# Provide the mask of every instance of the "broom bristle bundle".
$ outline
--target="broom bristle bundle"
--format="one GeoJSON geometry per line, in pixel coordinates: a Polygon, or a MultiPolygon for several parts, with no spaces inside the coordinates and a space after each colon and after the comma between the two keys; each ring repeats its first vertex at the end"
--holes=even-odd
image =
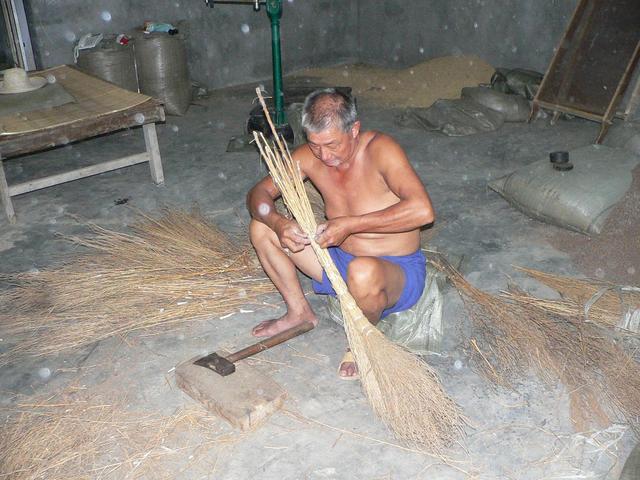
{"type": "Polygon", "coordinates": [[[323,249],[313,240],[317,227],[313,212],[307,196],[299,166],[291,157],[288,149],[276,133],[259,90],[258,95],[274,135],[274,147],[270,146],[262,133],[253,133],[263,159],[290,212],[311,240],[311,245],[340,300],[348,343],[355,358],[363,388],[374,411],[393,431],[397,436],[415,444],[422,445],[436,452],[443,449],[463,433],[464,420],[457,406],[444,392],[437,376],[427,364],[406,350],[392,343],[368,321],[355,302],[327,250],[323,249]]]}
{"type": "Polygon", "coordinates": [[[109,337],[157,327],[172,328],[189,321],[205,319],[235,311],[274,291],[273,285],[265,275],[252,255],[250,246],[232,239],[204,219],[199,213],[168,210],[159,219],[146,216],[132,227],[133,233],[126,234],[91,225],[94,235],[89,238],[71,238],[75,243],[88,248],[88,253],[82,254],[71,263],[34,272],[4,275],[0,278],[15,286],[0,293],[0,328],[4,338],[17,343],[0,356],[0,366],[22,355],[41,356],[77,348],[109,337]]]}
{"type": "Polygon", "coordinates": [[[574,317],[586,316],[588,320],[604,327],[625,329],[626,325],[622,321],[628,313],[640,309],[640,288],[631,286],[623,287],[602,281],[575,278],[555,275],[537,270],[521,267],[514,267],[560,293],[562,301],[538,299],[531,297],[519,300],[535,303],[560,315],[574,317]],[[589,305],[588,312],[585,316],[585,305],[589,305]]]}
{"type": "Polygon", "coordinates": [[[565,384],[570,393],[570,401],[573,419],[579,429],[585,429],[591,421],[601,423],[610,421],[611,417],[618,415],[626,419],[635,430],[640,430],[640,367],[626,351],[609,338],[594,324],[585,322],[581,316],[560,316],[553,309],[543,308],[524,293],[514,288],[514,292],[498,296],[482,292],[467,282],[460,273],[442,257],[432,257],[432,263],[445,273],[462,296],[479,338],[472,345],[477,355],[479,368],[487,377],[502,385],[511,385],[513,380],[527,374],[531,369],[547,382],[554,383],[559,379],[565,384]]]}

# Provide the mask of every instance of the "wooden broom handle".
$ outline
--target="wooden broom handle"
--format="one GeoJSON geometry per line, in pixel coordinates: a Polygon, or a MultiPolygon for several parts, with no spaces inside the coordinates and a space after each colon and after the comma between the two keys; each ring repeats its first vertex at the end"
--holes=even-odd
{"type": "Polygon", "coordinates": [[[273,336],[245,348],[226,357],[229,362],[234,363],[238,361],[251,356],[268,349],[309,331],[313,329],[314,325],[310,322],[305,322],[303,323],[281,332],[273,336]]]}

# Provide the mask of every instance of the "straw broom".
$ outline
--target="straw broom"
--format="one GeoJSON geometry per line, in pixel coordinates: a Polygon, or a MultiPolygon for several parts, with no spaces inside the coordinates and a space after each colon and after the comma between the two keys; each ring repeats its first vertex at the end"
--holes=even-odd
{"type": "MultiPolygon", "coordinates": [[[[481,372],[500,385],[512,387],[515,379],[524,375],[531,369],[552,386],[559,378],[569,391],[572,418],[578,430],[582,430],[592,421],[603,424],[616,416],[624,417],[636,431],[640,431],[640,367],[627,352],[609,338],[594,324],[585,322],[580,318],[559,316],[554,312],[531,303],[515,301],[513,295],[491,295],[474,287],[453,267],[441,256],[432,256],[431,261],[439,269],[445,273],[462,297],[473,321],[478,338],[470,341],[481,372]]],[[[523,298],[525,294],[512,287],[518,297],[523,298]]]]}
{"type": "MultiPolygon", "coordinates": [[[[578,303],[568,299],[561,299],[555,300],[535,297],[526,293],[509,290],[511,291],[501,293],[501,296],[514,303],[519,303],[546,310],[552,314],[572,318],[584,318],[584,306],[578,303]]],[[[609,311],[598,308],[592,308],[589,312],[589,320],[601,326],[609,328],[616,326],[611,323],[612,317],[609,311]]]]}
{"type": "Polygon", "coordinates": [[[347,339],[356,362],[364,391],[374,411],[398,437],[414,444],[422,445],[435,452],[440,452],[458,436],[463,434],[464,419],[457,406],[445,393],[436,374],[428,365],[406,350],[391,342],[368,321],[349,292],[347,286],[334,264],[327,250],[323,249],[313,240],[317,225],[307,196],[299,167],[276,132],[259,89],[257,93],[271,128],[275,142],[272,149],[262,133],[254,132],[254,137],[270,173],[282,196],[287,207],[311,240],[311,246],[335,290],[340,301],[347,339]]]}
{"type": "Polygon", "coordinates": [[[640,316],[640,288],[632,286],[621,286],[601,281],[575,278],[550,274],[538,270],[521,267],[514,267],[559,292],[564,299],[560,301],[537,299],[531,297],[527,299],[523,298],[518,300],[533,302],[544,308],[550,309],[559,315],[581,317],[605,327],[640,333],[636,319],[634,323],[633,315],[640,316]]]}

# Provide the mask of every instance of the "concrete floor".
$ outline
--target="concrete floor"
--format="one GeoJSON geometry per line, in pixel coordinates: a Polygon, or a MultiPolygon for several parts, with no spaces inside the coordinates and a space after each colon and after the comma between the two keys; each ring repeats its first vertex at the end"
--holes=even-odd
{"type": "MultiPolygon", "coordinates": [[[[631,447],[631,436],[625,425],[615,425],[606,430],[575,433],[570,424],[566,391],[560,386],[551,389],[535,378],[523,379],[514,392],[498,389],[476,374],[464,347],[471,334],[460,299],[453,290],[445,292],[445,352],[427,359],[436,368],[448,393],[461,405],[473,425],[464,444],[449,451],[450,463],[397,447],[387,429],[371,414],[358,383],[338,380],[335,369],[347,343],[341,329],[327,319],[323,300],[315,297],[311,301],[324,320],[314,332],[261,355],[266,361],[255,364],[281,383],[291,394],[285,408],[308,419],[300,420],[285,412],[274,415],[267,425],[251,434],[239,435],[233,443],[212,447],[206,454],[215,467],[205,474],[201,469],[185,472],[180,478],[269,479],[617,479],[624,459],[631,447]]],[[[185,117],[171,117],[158,129],[166,182],[162,188],[152,185],[147,165],[140,165],[20,196],[13,200],[19,223],[12,225],[0,217],[0,272],[23,271],[46,266],[73,253],[74,247],[55,236],[84,231],[70,215],[113,228],[121,228],[133,218],[133,211],[114,202],[127,197],[129,205],[148,212],[166,206],[190,208],[195,202],[226,231],[241,232],[249,220],[244,205],[246,191],[265,173],[256,153],[224,153],[230,136],[240,134],[250,108],[255,84],[216,92],[190,109],[185,117]]],[[[532,124],[507,124],[497,132],[458,139],[399,127],[393,122],[394,111],[360,104],[363,127],[391,133],[404,147],[432,197],[441,227],[431,244],[439,250],[465,258],[465,275],[484,290],[495,291],[505,286],[508,274],[535,293],[543,289],[511,269],[514,264],[562,273],[578,273],[566,256],[548,245],[544,235],[553,227],[526,218],[486,187],[487,181],[546,155],[549,151],[570,149],[591,143],[599,126],[582,120],[562,121],[552,127],[542,120],[532,124]]],[[[82,382],[89,387],[115,375],[132,408],[167,412],[193,402],[167,380],[174,365],[199,353],[224,347],[241,347],[251,342],[250,328],[259,321],[282,313],[282,306],[189,325],[178,332],[133,338],[129,345],[112,338],[75,354],[45,359],[27,359],[2,370],[0,377],[3,404],[8,402],[9,392],[40,393],[62,388],[83,373],[82,382]],[[46,366],[53,374],[45,380],[37,372],[46,366]]],[[[139,128],[6,162],[9,183],[71,167],[136,152],[143,148],[142,132],[139,128]]],[[[229,427],[220,423],[220,432],[232,433],[229,427]]]]}

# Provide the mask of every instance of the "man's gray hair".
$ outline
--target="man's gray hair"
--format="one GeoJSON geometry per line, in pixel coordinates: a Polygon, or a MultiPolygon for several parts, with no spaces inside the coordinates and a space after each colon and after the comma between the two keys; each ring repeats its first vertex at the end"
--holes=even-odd
{"type": "Polygon", "coordinates": [[[306,97],[303,108],[301,124],[305,132],[318,133],[334,126],[346,133],[350,131],[357,119],[357,109],[354,99],[349,95],[343,93],[333,88],[327,88],[314,91],[306,97]]]}

